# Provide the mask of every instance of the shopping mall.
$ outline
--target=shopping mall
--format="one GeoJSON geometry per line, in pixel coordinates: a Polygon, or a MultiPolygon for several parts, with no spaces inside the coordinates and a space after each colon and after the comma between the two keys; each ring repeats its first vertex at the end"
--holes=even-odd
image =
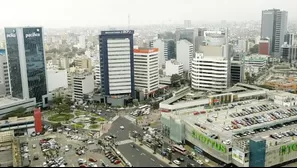
{"type": "Polygon", "coordinates": [[[195,152],[202,153],[217,161],[242,167],[268,167],[285,163],[293,160],[297,158],[297,131],[296,127],[297,123],[297,95],[280,91],[273,91],[257,87],[244,84],[238,84],[220,94],[193,93],[189,88],[185,88],[175,93],[173,97],[160,103],[160,109],[162,112],[162,127],[163,134],[176,142],[182,142],[192,146],[195,152]]]}

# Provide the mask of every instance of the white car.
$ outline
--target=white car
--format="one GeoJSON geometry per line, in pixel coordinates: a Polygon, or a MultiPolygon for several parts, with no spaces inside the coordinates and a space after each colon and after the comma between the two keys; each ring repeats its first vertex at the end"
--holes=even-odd
{"type": "Polygon", "coordinates": [[[67,127],[67,128],[64,129],[67,131],[71,131],[71,129],[67,127]]]}
{"type": "Polygon", "coordinates": [[[181,164],[180,161],[177,160],[173,160],[173,163],[177,165],[180,165],[181,164]]]}
{"type": "Polygon", "coordinates": [[[69,151],[69,147],[67,146],[65,146],[65,152],[69,151]]]}
{"type": "Polygon", "coordinates": [[[48,131],[51,132],[53,131],[53,128],[48,128],[48,131]]]}
{"type": "Polygon", "coordinates": [[[63,131],[60,129],[58,129],[57,132],[60,133],[63,131]]]}
{"type": "Polygon", "coordinates": [[[90,144],[94,144],[94,141],[89,141],[86,143],[90,144]]]}
{"type": "Polygon", "coordinates": [[[203,165],[203,162],[200,160],[196,160],[196,161],[199,165],[203,165]]]}
{"type": "Polygon", "coordinates": [[[121,128],[123,131],[124,127],[125,126],[120,126],[120,130],[121,128]]]}

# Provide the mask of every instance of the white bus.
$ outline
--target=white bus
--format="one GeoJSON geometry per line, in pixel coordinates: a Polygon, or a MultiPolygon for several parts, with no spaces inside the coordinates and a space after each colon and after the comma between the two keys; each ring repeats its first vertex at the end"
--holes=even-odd
{"type": "Polygon", "coordinates": [[[179,145],[173,145],[172,147],[174,151],[181,153],[182,155],[186,155],[187,153],[186,149],[179,145]]]}

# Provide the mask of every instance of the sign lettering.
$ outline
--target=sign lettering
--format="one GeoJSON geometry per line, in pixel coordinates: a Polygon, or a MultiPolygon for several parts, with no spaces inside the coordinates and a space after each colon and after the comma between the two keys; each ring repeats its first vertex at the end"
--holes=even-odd
{"type": "Polygon", "coordinates": [[[292,152],[297,152],[297,143],[292,143],[294,144],[285,145],[281,146],[279,150],[279,155],[281,156],[286,154],[290,154],[292,152]]]}
{"type": "Polygon", "coordinates": [[[40,35],[40,33],[36,33],[34,32],[30,34],[25,34],[25,38],[35,37],[39,37],[40,35]]]}
{"type": "Polygon", "coordinates": [[[6,37],[9,38],[15,38],[16,36],[16,34],[14,33],[13,33],[6,34],[6,37]]]}
{"type": "Polygon", "coordinates": [[[198,132],[194,130],[192,132],[192,136],[193,138],[198,140],[214,149],[215,149],[220,152],[225,153],[227,153],[227,147],[225,145],[218,142],[213,139],[198,132]]]}

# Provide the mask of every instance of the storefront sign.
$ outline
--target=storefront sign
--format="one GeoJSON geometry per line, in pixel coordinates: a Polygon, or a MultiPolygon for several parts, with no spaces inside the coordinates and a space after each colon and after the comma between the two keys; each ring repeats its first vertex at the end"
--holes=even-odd
{"type": "Polygon", "coordinates": [[[290,154],[292,152],[297,152],[297,143],[292,143],[294,144],[285,145],[281,146],[279,150],[279,155],[281,156],[286,154],[290,154]]]}
{"type": "Polygon", "coordinates": [[[225,153],[227,153],[227,149],[225,145],[220,143],[213,139],[209,137],[194,130],[192,132],[192,137],[211,147],[212,148],[217,150],[218,151],[225,153]]]}

